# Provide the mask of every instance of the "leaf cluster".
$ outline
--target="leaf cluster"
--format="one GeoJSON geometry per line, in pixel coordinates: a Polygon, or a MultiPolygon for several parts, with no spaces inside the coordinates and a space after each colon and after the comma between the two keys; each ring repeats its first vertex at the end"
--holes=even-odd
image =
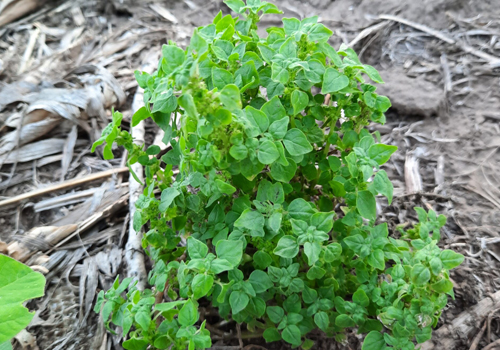
{"type": "Polygon", "coordinates": [[[397,239],[390,237],[386,223],[375,225],[377,212],[375,196],[382,195],[391,203],[394,188],[382,166],[398,148],[380,143],[380,136],[365,129],[370,122],[384,123],[390,101],[368,82],[384,83],[375,68],[362,64],[354,51],[343,44],[337,51],[327,44],[332,32],[313,17],[303,19],[283,18],[283,27],[269,27],[265,39],[257,35],[257,24],[265,13],[281,13],[273,4],[258,0],[225,0],[237,16],[218,14],[210,25],[196,29],[186,50],[171,43],[162,47],[163,55],[154,74],[135,72],[138,83],[144,91],[144,106],[132,116],[132,127],[151,117],[165,133],[163,142],[171,146],[164,155],[156,144],[147,148],[134,144],[130,134],[121,128],[122,115],[114,111],[113,121],[95,145],[105,143],[104,158],[112,157],[113,141],[129,150],[128,165],[138,162],[146,168],[145,190],[137,202],[133,223],[136,230],[146,227],[142,245],[155,264],[148,277],[153,290],[138,291],[128,278],[100,296],[95,310],[101,310],[108,326],[112,323],[123,329],[124,349],[203,349],[212,346],[202,310],[215,307],[222,318],[245,324],[248,330],[263,335],[267,342],[283,340],[295,347],[310,348],[314,345],[307,335],[317,328],[343,342],[347,328],[356,327],[359,333],[368,333],[362,349],[409,349],[428,339],[453,288],[448,272],[464,260],[460,254],[438,248],[439,230],[445,223],[445,218],[417,207],[420,223],[397,239]],[[164,293],[169,302],[156,304],[154,293],[164,293]]]}

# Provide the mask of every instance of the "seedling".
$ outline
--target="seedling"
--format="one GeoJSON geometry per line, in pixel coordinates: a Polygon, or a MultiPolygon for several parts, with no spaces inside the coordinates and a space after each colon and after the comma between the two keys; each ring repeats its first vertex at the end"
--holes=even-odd
{"type": "Polygon", "coordinates": [[[96,307],[107,323],[121,327],[125,349],[205,349],[212,345],[203,310],[214,307],[222,318],[245,324],[248,330],[270,342],[283,340],[294,347],[311,348],[314,344],[307,334],[318,328],[341,343],[346,340],[345,328],[356,328],[359,333],[366,333],[363,350],[410,349],[427,340],[453,290],[448,271],[463,262],[463,256],[450,250],[441,251],[437,244],[445,218],[417,207],[420,222],[410,231],[402,231],[400,240],[389,236],[387,223],[376,224],[376,195],[383,195],[391,203],[394,189],[385,171],[380,168],[398,148],[380,143],[380,136],[365,129],[370,122],[383,123],[391,101],[364,79],[383,84],[380,74],[371,66],[362,64],[354,51],[343,44],[337,52],[327,42],[333,32],[313,18],[283,18],[283,28],[269,27],[266,38],[259,37],[256,30],[262,15],[280,12],[275,5],[259,0],[225,0],[238,17],[219,13],[210,25],[196,29],[186,50],[171,43],[164,45],[156,73],[135,72],[138,84],[144,91],[144,106],[132,116],[132,127],[151,117],[165,133],[163,142],[171,147],[163,156],[157,144],[146,148],[134,144],[130,133],[121,129],[122,116],[118,111],[93,148],[105,142],[104,158],[111,159],[113,142],[128,150],[128,165],[138,162],[145,167],[145,188],[132,221],[136,230],[146,227],[142,245],[155,264],[148,277],[152,290],[139,291],[128,277],[120,283],[118,278],[110,291],[100,293],[96,307]],[[155,294],[162,293],[171,301],[155,304],[155,294]],[[161,198],[156,198],[155,190],[161,191],[161,198]],[[173,167],[180,171],[174,178],[173,167]]]}

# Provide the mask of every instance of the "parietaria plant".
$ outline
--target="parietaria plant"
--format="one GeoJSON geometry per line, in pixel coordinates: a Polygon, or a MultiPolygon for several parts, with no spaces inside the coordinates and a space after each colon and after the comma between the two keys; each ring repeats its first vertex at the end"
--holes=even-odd
{"type": "Polygon", "coordinates": [[[135,72],[138,84],[144,91],[144,106],[132,116],[132,127],[151,117],[165,133],[163,142],[170,147],[163,156],[158,146],[135,145],[130,134],[121,128],[122,114],[113,112],[113,119],[93,148],[106,142],[103,152],[105,159],[111,159],[113,142],[128,150],[128,165],[138,162],[145,167],[145,188],[132,221],[136,230],[146,227],[142,246],[155,264],[149,274],[150,289],[139,291],[129,278],[116,282],[110,290],[99,294],[96,307],[108,325],[121,327],[124,349],[205,349],[212,345],[204,310],[217,310],[221,318],[244,324],[251,334],[264,337],[267,342],[283,340],[295,347],[310,349],[314,344],[307,334],[318,328],[341,343],[346,340],[346,328],[356,328],[359,333],[367,333],[362,350],[409,349],[431,338],[431,327],[435,327],[449,296],[454,297],[448,271],[462,263],[464,256],[437,246],[446,217],[416,207],[419,223],[409,230],[399,229],[398,239],[389,236],[387,223],[376,224],[376,195],[383,195],[391,203],[394,189],[385,171],[380,168],[398,148],[380,143],[380,136],[365,129],[370,122],[383,123],[391,102],[364,79],[384,83],[375,68],[362,64],[353,50],[343,45],[336,51],[327,42],[333,32],[313,18],[283,18],[283,28],[269,27],[266,38],[259,37],[256,30],[262,15],[280,12],[275,5],[259,0],[225,0],[238,17],[219,13],[210,25],[196,29],[186,50],[171,43],[164,45],[156,73],[135,72]],[[164,295],[167,302],[154,302],[157,295],[164,295]]]}

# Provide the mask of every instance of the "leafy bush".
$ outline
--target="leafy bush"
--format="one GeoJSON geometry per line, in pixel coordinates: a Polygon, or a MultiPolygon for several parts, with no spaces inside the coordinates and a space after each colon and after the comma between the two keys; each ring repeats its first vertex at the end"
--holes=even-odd
{"type": "Polygon", "coordinates": [[[394,189],[382,166],[398,148],[375,142],[381,138],[364,128],[371,122],[384,123],[390,100],[365,81],[364,74],[375,83],[383,82],[375,68],[361,63],[353,50],[343,45],[337,52],[327,42],[332,33],[314,17],[303,19],[283,18],[283,28],[267,27],[267,38],[260,38],[256,31],[262,14],[279,12],[275,5],[257,0],[225,0],[240,17],[218,14],[210,25],[196,29],[186,51],[171,43],[162,47],[163,56],[154,74],[135,72],[138,83],[144,91],[144,106],[132,116],[132,127],[150,116],[166,134],[162,142],[172,145],[164,156],[157,144],[146,148],[134,144],[130,134],[121,129],[122,114],[113,112],[113,120],[93,147],[105,143],[104,158],[113,158],[112,142],[127,148],[129,165],[138,162],[145,167],[146,183],[133,218],[135,230],[148,226],[142,244],[155,264],[148,277],[154,290],[139,291],[128,277],[100,296],[96,307],[107,321],[123,328],[124,349],[145,349],[149,344],[158,349],[204,349],[212,344],[200,306],[217,309],[220,317],[246,324],[247,329],[269,342],[282,340],[308,350],[314,343],[306,335],[317,328],[339,341],[346,340],[345,328],[356,327],[359,333],[368,333],[362,349],[414,349],[413,339],[420,343],[428,339],[453,288],[448,271],[461,263],[464,256],[436,247],[445,218],[417,207],[420,223],[408,231],[401,230],[399,239],[389,237],[387,223],[376,224],[376,195],[384,195],[391,204],[394,189]],[[155,293],[164,293],[170,301],[155,304],[155,293]],[[155,190],[161,191],[161,199],[155,198],[155,190]],[[174,167],[180,171],[174,180],[174,167]],[[127,298],[120,296],[128,289],[127,298]]]}
{"type": "Polygon", "coordinates": [[[30,312],[21,304],[27,300],[44,296],[45,277],[41,274],[13,259],[4,255],[0,254],[0,348],[5,349],[13,349],[10,345],[10,340],[22,330],[28,326],[35,314],[30,312]]]}

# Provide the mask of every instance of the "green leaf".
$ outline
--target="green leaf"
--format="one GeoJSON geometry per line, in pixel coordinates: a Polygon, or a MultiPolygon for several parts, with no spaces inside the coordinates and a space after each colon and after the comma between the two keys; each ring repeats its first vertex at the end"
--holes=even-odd
{"type": "Polygon", "coordinates": [[[429,327],[421,328],[417,328],[415,331],[415,336],[417,343],[421,344],[428,340],[430,340],[432,336],[432,330],[431,326],[427,326],[429,327]]]}
{"type": "MultiPolygon", "coordinates": [[[[219,274],[225,271],[229,271],[229,270],[233,269],[233,264],[232,264],[228,261],[225,259],[216,258],[218,259],[213,260],[211,264],[210,271],[214,273],[215,274],[219,274]]],[[[215,241],[216,240],[212,241],[215,242],[215,241]]]]}
{"type": "Polygon", "coordinates": [[[437,276],[438,275],[439,275],[443,267],[443,265],[441,260],[439,257],[435,257],[431,259],[429,263],[432,273],[437,276]]]}
{"type": "Polygon", "coordinates": [[[363,342],[362,349],[363,350],[383,350],[387,349],[383,334],[377,331],[371,331],[365,338],[363,342]]]}
{"type": "Polygon", "coordinates": [[[297,168],[296,164],[293,160],[289,159],[287,159],[289,163],[287,166],[283,165],[279,162],[276,162],[271,165],[271,176],[277,181],[283,182],[286,183],[290,182],[295,175],[297,168]]]}
{"type": "Polygon", "coordinates": [[[228,71],[224,69],[218,67],[214,67],[212,70],[212,82],[214,86],[220,90],[221,90],[226,86],[232,84],[234,84],[234,78],[232,74],[228,71]]]}
{"type": "Polygon", "coordinates": [[[339,158],[334,156],[329,156],[328,159],[329,166],[332,171],[336,172],[340,169],[341,165],[341,162],[339,158]]]}
{"type": "Polygon", "coordinates": [[[212,287],[214,282],[214,279],[211,275],[199,274],[193,278],[191,285],[194,295],[194,299],[198,299],[208,294],[208,293],[212,287]]]}
{"type": "Polygon", "coordinates": [[[152,113],[158,112],[167,113],[167,114],[173,112],[177,107],[177,99],[174,94],[173,89],[169,89],[162,92],[156,96],[153,102],[153,106],[152,113]]]}
{"type": "Polygon", "coordinates": [[[389,99],[385,96],[378,95],[376,99],[375,106],[376,109],[381,112],[384,113],[391,107],[391,103],[389,99]]]}
{"type": "Polygon", "coordinates": [[[242,160],[248,157],[248,150],[246,146],[244,145],[234,145],[230,148],[229,152],[231,156],[237,160],[242,160]]]}
{"type": "Polygon", "coordinates": [[[272,342],[278,341],[282,339],[281,336],[279,332],[276,328],[268,328],[264,331],[263,336],[264,338],[267,343],[272,342]]]}
{"type": "Polygon", "coordinates": [[[167,209],[172,203],[176,197],[180,195],[180,192],[175,189],[171,187],[168,188],[162,191],[161,197],[161,201],[159,206],[159,210],[164,213],[167,209]]]}
{"type": "Polygon", "coordinates": [[[283,142],[287,151],[293,156],[300,156],[307,153],[312,152],[313,148],[302,131],[298,129],[294,128],[289,130],[284,137],[283,142]]]}
{"type": "Polygon", "coordinates": [[[166,60],[167,74],[171,73],[174,69],[180,66],[184,63],[185,57],[185,52],[180,48],[174,45],[162,45],[162,55],[166,60]]]}
{"type": "Polygon", "coordinates": [[[380,249],[376,249],[367,257],[367,261],[369,265],[377,269],[381,270],[385,270],[385,265],[384,252],[380,249]]]}
{"type": "Polygon", "coordinates": [[[448,293],[452,291],[453,289],[453,283],[447,279],[443,278],[437,282],[432,284],[431,287],[433,290],[439,293],[448,293]]]}
{"type": "Polygon", "coordinates": [[[327,331],[329,324],[329,318],[327,313],[322,311],[320,311],[314,315],[314,321],[317,326],[322,330],[325,332],[327,331]]]}
{"type": "Polygon", "coordinates": [[[274,96],[262,106],[261,110],[266,114],[268,118],[270,123],[273,123],[278,120],[282,120],[283,118],[287,116],[286,110],[284,108],[278,96],[274,96]]]}
{"type": "Polygon", "coordinates": [[[216,253],[219,258],[227,260],[233,267],[237,267],[241,260],[243,253],[243,242],[240,240],[222,240],[217,243],[216,248],[216,253]]]}
{"type": "Polygon", "coordinates": [[[246,10],[242,10],[243,7],[245,7],[245,3],[241,0],[225,0],[224,3],[232,10],[237,13],[242,13],[246,10]]]}
{"type": "Polygon", "coordinates": [[[263,251],[258,251],[253,255],[253,259],[256,266],[261,269],[264,269],[271,265],[272,261],[272,260],[271,256],[267,253],[263,251]]]}
{"type": "Polygon", "coordinates": [[[268,306],[266,310],[266,313],[271,321],[276,324],[280,323],[283,319],[284,315],[284,311],[282,307],[278,306],[268,306]]]}
{"type": "Polygon", "coordinates": [[[318,41],[319,42],[326,42],[332,36],[333,32],[322,24],[320,23],[316,23],[310,30],[308,35],[310,40],[314,42],[318,41]]]}
{"type": "Polygon", "coordinates": [[[323,269],[317,266],[312,266],[307,273],[307,278],[311,280],[317,279],[321,279],[325,275],[326,271],[323,269]]]}
{"type": "Polygon", "coordinates": [[[322,249],[320,244],[316,242],[306,242],[304,245],[304,252],[305,254],[308,258],[308,262],[309,266],[313,266],[319,259],[319,255],[320,255],[322,249]]]}
{"type": "Polygon", "coordinates": [[[384,164],[385,163],[389,160],[391,155],[398,149],[397,146],[388,145],[382,144],[375,144],[370,147],[368,151],[368,155],[371,159],[375,161],[380,165],[384,164]]]}
{"type": "Polygon", "coordinates": [[[326,247],[324,255],[325,262],[330,263],[339,259],[342,253],[342,246],[338,243],[332,243],[327,246],[326,247]]]}
{"type": "Polygon", "coordinates": [[[370,246],[360,234],[354,234],[356,235],[349,236],[345,238],[344,239],[344,243],[346,243],[348,247],[354,251],[354,252],[362,257],[368,256],[370,252],[370,246]]]}
{"type": "Polygon", "coordinates": [[[268,275],[263,271],[259,270],[255,270],[249,275],[249,280],[253,287],[256,293],[261,293],[266,291],[270,288],[274,286],[273,282],[271,280],[268,275]]]}
{"type": "Polygon", "coordinates": [[[335,320],[335,324],[340,327],[343,328],[354,327],[355,325],[355,323],[351,317],[347,315],[344,314],[340,314],[335,320]]]}
{"type": "Polygon", "coordinates": [[[259,75],[256,69],[254,61],[248,61],[241,66],[234,74],[235,78],[235,81],[238,81],[238,76],[241,76],[242,84],[242,90],[249,88],[255,88],[259,86],[259,79],[260,81],[259,75]]]}
{"type": "Polygon", "coordinates": [[[236,192],[236,188],[231,185],[228,183],[218,179],[217,180],[216,178],[215,183],[220,192],[230,195],[236,192]]]}
{"type": "Polygon", "coordinates": [[[293,34],[299,30],[300,29],[301,21],[296,18],[284,18],[282,19],[283,23],[283,27],[286,35],[289,36],[293,34]]]}
{"type": "Polygon", "coordinates": [[[231,42],[224,40],[218,39],[220,40],[215,41],[212,47],[212,49],[217,58],[224,61],[228,61],[229,57],[233,51],[234,47],[234,46],[231,42]]]}
{"type": "Polygon", "coordinates": [[[146,119],[150,117],[150,113],[149,112],[145,106],[142,107],[136,111],[132,117],[132,127],[134,127],[138,125],[141,121],[146,119]]]}
{"type": "Polygon", "coordinates": [[[251,52],[245,52],[243,59],[242,58],[242,63],[244,64],[251,61],[253,62],[256,70],[257,70],[262,67],[264,63],[257,53],[249,51],[251,52]]]}
{"type": "Polygon", "coordinates": [[[7,342],[0,343],[0,350],[13,350],[13,349],[12,345],[10,341],[5,341],[7,342]]]}
{"type": "Polygon", "coordinates": [[[248,229],[248,230],[261,229],[263,228],[265,222],[265,218],[260,212],[249,209],[245,209],[239,217],[234,224],[235,227],[240,227],[248,229]]]}
{"type": "Polygon", "coordinates": [[[297,43],[296,43],[294,38],[290,37],[283,43],[278,52],[286,58],[296,58],[297,56],[297,43]]]}
{"type": "Polygon", "coordinates": [[[365,191],[359,191],[356,198],[356,206],[361,216],[367,219],[372,220],[376,220],[376,203],[374,195],[369,191],[363,190],[365,191]]]}
{"type": "Polygon", "coordinates": [[[411,272],[411,276],[413,283],[420,286],[424,285],[430,280],[431,274],[429,269],[421,264],[417,264],[415,265],[414,265],[411,272]]]}
{"type": "Polygon", "coordinates": [[[297,198],[291,202],[288,208],[289,215],[293,219],[299,220],[308,221],[315,212],[315,211],[312,207],[308,202],[301,198],[297,198]]]}
{"type": "Polygon", "coordinates": [[[275,51],[267,45],[259,43],[257,45],[261,54],[265,61],[270,65],[275,54],[275,51]]]}
{"type": "Polygon", "coordinates": [[[271,66],[272,72],[271,79],[276,82],[278,82],[282,84],[286,84],[288,81],[290,76],[288,70],[288,68],[279,63],[275,62],[273,62],[271,66]]]}
{"type": "Polygon", "coordinates": [[[279,157],[279,153],[277,148],[273,142],[268,140],[264,140],[260,145],[257,153],[259,161],[263,164],[271,164],[275,162],[279,157]]]}
{"type": "Polygon", "coordinates": [[[367,295],[364,290],[360,289],[358,289],[353,295],[353,302],[363,307],[367,307],[368,306],[370,301],[367,295]]]}
{"type": "Polygon", "coordinates": [[[155,310],[161,312],[163,312],[171,310],[178,307],[180,305],[182,305],[186,303],[188,301],[184,300],[180,300],[171,302],[156,304],[155,306],[155,310]]]}
{"type": "Polygon", "coordinates": [[[334,68],[327,68],[324,75],[321,93],[324,94],[330,93],[334,93],[341,90],[349,85],[349,78],[343,74],[339,73],[339,71],[334,68]]]}
{"type": "Polygon", "coordinates": [[[377,83],[384,83],[378,71],[373,67],[369,65],[364,65],[363,67],[363,71],[368,75],[371,80],[377,83]]]}
{"type": "Polygon", "coordinates": [[[146,350],[149,344],[146,340],[141,338],[141,339],[133,337],[133,338],[127,340],[122,343],[123,348],[127,350],[146,350]]]}
{"type": "Polygon", "coordinates": [[[275,254],[284,258],[293,258],[297,255],[299,251],[299,247],[296,241],[296,239],[290,236],[283,236],[279,241],[275,249],[274,250],[274,254],[275,254]]]}
{"type": "Polygon", "coordinates": [[[300,330],[297,326],[293,325],[289,325],[283,330],[282,335],[282,337],[286,342],[295,346],[297,346],[301,344],[302,343],[301,338],[301,334],[300,330]]]}
{"type": "Polygon", "coordinates": [[[256,109],[248,105],[245,109],[246,116],[253,126],[257,128],[261,133],[263,133],[268,129],[269,125],[269,120],[266,114],[262,111],[256,109]]]}
{"type": "Polygon", "coordinates": [[[249,298],[247,294],[241,291],[233,291],[230,296],[229,301],[233,314],[236,314],[245,309],[249,302],[249,298]]]}
{"type": "Polygon", "coordinates": [[[194,302],[190,299],[184,304],[184,305],[179,312],[178,320],[181,325],[185,327],[191,326],[195,324],[198,320],[199,319],[199,315],[196,307],[194,302]]]}
{"type": "Polygon", "coordinates": [[[44,296],[45,277],[39,273],[9,257],[0,254],[0,343],[10,340],[23,329],[28,326],[35,313],[30,313],[27,308],[21,304],[28,300],[44,296]]]}
{"type": "Polygon", "coordinates": [[[229,84],[231,85],[226,85],[220,92],[220,97],[219,97],[224,106],[231,111],[232,111],[240,109],[242,108],[240,92],[237,86],[233,84],[229,84]]]}
{"type": "Polygon", "coordinates": [[[307,94],[306,93],[299,90],[295,90],[294,92],[293,90],[291,97],[291,101],[293,108],[293,110],[295,115],[303,111],[307,106],[309,102],[309,98],[307,94]]]}
{"type": "Polygon", "coordinates": [[[393,194],[393,187],[392,183],[389,179],[386,172],[383,170],[379,170],[376,174],[373,181],[373,185],[376,192],[381,194],[387,197],[389,206],[392,202],[393,194]]]}
{"type": "Polygon", "coordinates": [[[330,232],[333,227],[333,220],[335,213],[333,212],[320,212],[313,214],[311,218],[311,225],[316,227],[317,229],[326,233],[330,232]]]}
{"type": "Polygon", "coordinates": [[[342,61],[339,55],[332,46],[327,43],[320,43],[318,46],[321,51],[329,58],[335,66],[340,67],[342,66],[342,61]]]}
{"type": "Polygon", "coordinates": [[[156,155],[160,153],[161,152],[161,148],[159,146],[155,145],[150,145],[146,151],[146,154],[149,155],[156,155]]]}
{"type": "Polygon", "coordinates": [[[464,256],[451,250],[443,250],[440,255],[440,258],[444,268],[450,270],[460,265],[464,260],[464,256]]]}
{"type": "Polygon", "coordinates": [[[204,259],[208,253],[208,249],[207,245],[193,237],[189,237],[187,241],[187,248],[189,255],[190,259],[204,259]]]}
{"type": "Polygon", "coordinates": [[[277,140],[283,139],[287,132],[289,121],[289,117],[285,117],[280,119],[273,122],[269,127],[269,132],[273,137],[276,141],[277,140]]]}

